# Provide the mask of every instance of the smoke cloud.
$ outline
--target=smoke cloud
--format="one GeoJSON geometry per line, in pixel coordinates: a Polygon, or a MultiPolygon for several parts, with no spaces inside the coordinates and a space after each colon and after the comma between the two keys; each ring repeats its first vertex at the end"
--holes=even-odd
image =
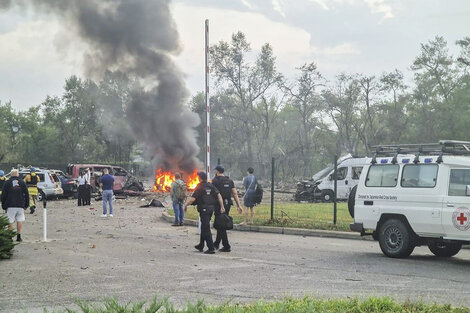
{"type": "Polygon", "coordinates": [[[0,9],[7,9],[15,5],[31,8],[36,12],[46,14],[53,14],[59,17],[67,38],[62,38],[68,42],[76,40],[85,43],[88,48],[84,53],[84,72],[88,78],[96,80],[102,79],[107,72],[115,72],[124,74],[137,80],[138,86],[131,93],[130,103],[127,109],[127,120],[136,138],[142,141],[161,166],[167,169],[179,169],[190,172],[199,167],[200,163],[196,156],[199,151],[196,141],[196,133],[194,129],[200,122],[198,115],[190,112],[184,104],[188,96],[182,73],[175,65],[171,57],[179,51],[178,33],[169,8],[169,1],[162,0],[0,0],[0,9]]]}

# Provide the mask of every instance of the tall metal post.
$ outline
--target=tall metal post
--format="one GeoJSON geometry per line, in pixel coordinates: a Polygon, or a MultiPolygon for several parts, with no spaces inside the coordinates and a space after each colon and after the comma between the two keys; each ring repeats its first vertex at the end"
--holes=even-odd
{"type": "Polygon", "coordinates": [[[274,187],[275,169],[275,159],[273,156],[272,161],[271,178],[271,220],[275,219],[274,218],[274,187]]]}
{"type": "Polygon", "coordinates": [[[333,197],[334,205],[334,218],[333,222],[335,226],[337,222],[337,156],[334,156],[334,193],[333,197]]]}
{"type": "Polygon", "coordinates": [[[46,242],[47,242],[47,213],[46,202],[47,204],[45,197],[43,199],[43,241],[46,242]]]}
{"type": "Polygon", "coordinates": [[[205,80],[206,114],[206,159],[205,161],[207,176],[210,177],[210,112],[209,89],[209,21],[207,18],[205,21],[205,80]]]}

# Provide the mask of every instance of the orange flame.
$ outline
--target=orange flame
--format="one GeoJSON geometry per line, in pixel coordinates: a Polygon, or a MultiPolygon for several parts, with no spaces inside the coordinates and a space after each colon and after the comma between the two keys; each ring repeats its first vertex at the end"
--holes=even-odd
{"type": "MultiPolygon", "coordinates": [[[[174,174],[169,171],[164,171],[161,169],[157,169],[155,177],[155,184],[153,187],[154,191],[158,191],[169,192],[172,184],[175,180],[174,174]]],[[[194,190],[200,181],[198,175],[197,176],[198,171],[196,170],[191,174],[183,174],[183,181],[186,183],[188,190],[194,190]]]]}

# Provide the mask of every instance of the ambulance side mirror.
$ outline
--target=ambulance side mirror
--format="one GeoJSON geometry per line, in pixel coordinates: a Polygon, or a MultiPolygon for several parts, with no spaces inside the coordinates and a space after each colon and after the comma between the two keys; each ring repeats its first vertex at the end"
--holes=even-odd
{"type": "Polygon", "coordinates": [[[470,196],[470,185],[466,185],[466,196],[470,196]]]}

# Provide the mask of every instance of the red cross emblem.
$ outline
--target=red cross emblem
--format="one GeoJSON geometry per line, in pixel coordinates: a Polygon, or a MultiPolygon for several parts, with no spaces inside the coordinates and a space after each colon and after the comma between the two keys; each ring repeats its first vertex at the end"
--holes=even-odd
{"type": "Polygon", "coordinates": [[[465,207],[459,207],[459,208],[455,210],[452,216],[452,220],[454,227],[461,231],[467,231],[470,227],[470,209],[465,207]]]}
{"type": "Polygon", "coordinates": [[[469,218],[465,217],[464,213],[460,213],[460,215],[461,216],[457,217],[457,219],[460,223],[460,225],[464,225],[464,221],[465,223],[468,219],[469,218]]]}

